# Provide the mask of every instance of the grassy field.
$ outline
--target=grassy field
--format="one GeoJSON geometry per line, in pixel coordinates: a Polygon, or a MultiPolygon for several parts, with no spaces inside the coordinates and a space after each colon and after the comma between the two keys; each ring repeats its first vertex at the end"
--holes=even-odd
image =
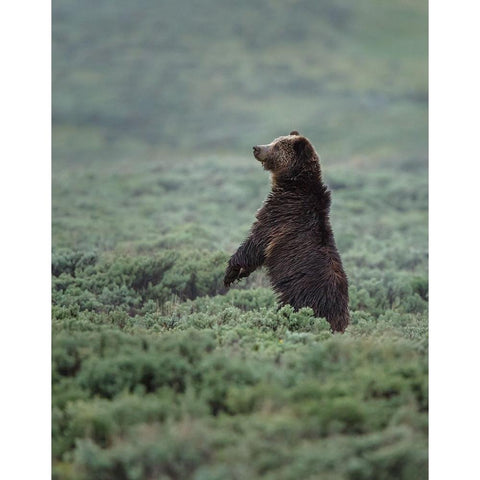
{"type": "Polygon", "coordinates": [[[57,479],[288,479],[427,479],[428,387],[428,342],[427,27],[427,3],[414,1],[362,1],[202,2],[125,2],[56,0],[53,5],[52,338],[53,476],[57,479]],[[226,292],[222,280],[227,260],[244,238],[269,188],[269,178],[251,155],[251,144],[264,143],[295,128],[312,140],[320,154],[324,179],[332,191],[332,225],[350,284],[351,324],[344,335],[332,335],[325,320],[313,317],[310,309],[294,312],[288,305],[279,310],[263,270],[226,292]]]}

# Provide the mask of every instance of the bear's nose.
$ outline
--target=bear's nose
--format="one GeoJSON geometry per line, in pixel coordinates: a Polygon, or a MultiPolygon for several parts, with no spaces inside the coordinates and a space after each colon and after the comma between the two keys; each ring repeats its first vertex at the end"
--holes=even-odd
{"type": "Polygon", "coordinates": [[[261,149],[260,148],[259,146],[253,146],[253,151],[254,155],[258,155],[259,154],[261,149]]]}

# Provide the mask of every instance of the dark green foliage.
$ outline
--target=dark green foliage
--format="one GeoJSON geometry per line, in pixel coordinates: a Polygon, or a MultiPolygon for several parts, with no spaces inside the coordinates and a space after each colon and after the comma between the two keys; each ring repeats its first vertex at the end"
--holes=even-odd
{"type": "MultiPolygon", "coordinates": [[[[364,171],[353,184],[349,173],[337,170],[335,182],[349,186],[334,193],[336,209],[332,216],[351,286],[351,324],[344,335],[332,335],[326,320],[314,317],[310,308],[295,312],[289,305],[280,309],[261,271],[242,285],[225,292],[221,282],[228,254],[211,244],[207,250],[193,248],[201,232],[177,248],[158,248],[159,243],[140,239],[126,244],[120,234],[116,250],[97,250],[54,247],[52,260],[53,370],[53,437],[54,479],[121,478],[255,478],[286,479],[309,478],[346,479],[426,478],[428,387],[427,378],[428,292],[424,197],[416,197],[416,207],[406,213],[374,198],[369,199],[365,184],[372,170],[364,171]],[[361,210],[347,198],[357,196],[361,210]],[[399,226],[409,245],[400,237],[399,226]]],[[[407,184],[408,172],[395,171],[376,195],[386,199],[395,184],[407,184]]],[[[217,241],[233,248],[243,233],[232,227],[232,234],[217,241]]],[[[222,230],[213,217],[204,217],[208,231],[222,230]]],[[[104,228],[86,222],[85,231],[104,228]]],[[[245,229],[250,221],[239,205],[238,215],[245,215],[245,229]]],[[[240,193],[231,202],[246,201],[240,193]]],[[[175,237],[175,226],[164,234],[175,237]]],[[[414,184],[418,173],[409,178],[414,184]]],[[[109,200],[113,209],[115,195],[109,200]]]]}
{"type": "Polygon", "coordinates": [[[421,480],[427,477],[428,387],[427,161],[426,2],[315,1],[293,2],[186,2],[125,2],[56,0],[53,5],[52,348],[52,440],[54,480],[229,479],[421,480]],[[244,238],[269,188],[268,177],[250,154],[251,145],[268,140],[296,128],[311,139],[320,154],[324,180],[332,191],[331,223],[350,285],[351,324],[344,335],[333,335],[325,318],[315,318],[309,308],[294,312],[290,305],[279,309],[264,272],[258,272],[226,292],[222,282],[227,260],[244,238]]]}
{"type": "MultiPolygon", "coordinates": [[[[53,292],[54,318],[62,318],[66,307],[76,309],[76,314],[86,311],[99,313],[101,312],[124,311],[131,315],[141,312],[146,313],[153,309],[157,310],[163,306],[166,301],[175,298],[181,300],[192,299],[198,296],[213,295],[224,291],[222,284],[223,272],[226,255],[218,253],[206,253],[197,251],[179,253],[173,250],[153,257],[120,257],[113,260],[101,262],[84,269],[77,263],[69,262],[62,272],[59,266],[54,270],[58,275],[53,278],[53,292]]],[[[68,252],[61,258],[76,258],[82,255],[77,252],[68,252]]]]}
{"type": "Polygon", "coordinates": [[[165,305],[166,313],[128,317],[122,327],[109,320],[115,313],[90,313],[91,329],[77,328],[55,334],[53,344],[54,412],[53,416],[54,456],[67,461],[74,451],[75,478],[142,478],[149,472],[174,472],[192,478],[218,471],[231,476],[237,471],[254,477],[291,478],[311,472],[334,472],[342,478],[394,475],[401,479],[425,470],[425,448],[427,397],[426,357],[422,342],[425,338],[426,318],[392,312],[378,319],[358,317],[343,336],[332,335],[326,320],[314,318],[309,308],[295,313],[289,305],[278,311],[271,305],[272,296],[261,290],[229,291],[227,295],[165,305]],[[245,302],[257,294],[265,299],[252,308],[245,308],[245,302]],[[391,450],[382,442],[393,435],[391,450]],[[416,325],[424,328],[412,337],[412,328],[416,325]],[[313,448],[327,452],[313,457],[313,448]],[[363,452],[372,440],[371,454],[363,452]],[[347,451],[350,461],[343,461],[347,451]]]}
{"type": "Polygon", "coordinates": [[[93,252],[82,252],[63,249],[55,252],[52,256],[52,273],[55,277],[59,277],[63,273],[75,277],[76,270],[81,270],[90,265],[94,265],[97,260],[97,255],[93,252]]]}

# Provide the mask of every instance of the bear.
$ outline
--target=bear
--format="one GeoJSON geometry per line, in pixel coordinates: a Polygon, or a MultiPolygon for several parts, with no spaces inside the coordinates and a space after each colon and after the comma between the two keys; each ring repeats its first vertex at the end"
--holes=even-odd
{"type": "Polygon", "coordinates": [[[271,190],[257,214],[248,236],[228,262],[224,278],[224,287],[229,288],[232,283],[248,276],[259,267],[264,266],[280,305],[290,304],[295,310],[305,307],[311,307],[316,317],[324,317],[330,324],[332,332],[344,332],[349,323],[348,294],[348,281],[336,245],[329,217],[331,193],[322,180],[319,157],[310,141],[295,130],[288,135],[279,137],[268,144],[253,146],[253,155],[271,175],[271,190]]]}

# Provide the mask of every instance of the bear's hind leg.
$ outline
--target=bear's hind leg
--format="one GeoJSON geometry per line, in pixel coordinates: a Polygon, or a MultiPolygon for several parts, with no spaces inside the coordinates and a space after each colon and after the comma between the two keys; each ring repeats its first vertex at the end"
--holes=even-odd
{"type": "Polygon", "coordinates": [[[339,332],[343,334],[349,323],[350,317],[348,311],[342,314],[332,315],[327,315],[327,320],[330,324],[332,332],[339,332]]]}

